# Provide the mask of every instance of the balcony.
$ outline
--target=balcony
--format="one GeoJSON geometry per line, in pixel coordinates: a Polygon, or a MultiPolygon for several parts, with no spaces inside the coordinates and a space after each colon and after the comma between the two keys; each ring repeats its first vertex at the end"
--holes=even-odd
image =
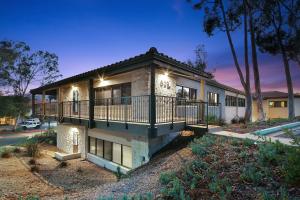
{"type": "Polygon", "coordinates": [[[188,125],[202,124],[207,126],[208,122],[208,116],[213,116],[220,119],[221,113],[221,108],[220,104],[208,104],[207,102],[191,101],[184,99],[179,99],[174,97],[160,96],[154,96],[155,109],[151,108],[151,95],[146,95],[144,96],[135,96],[115,98],[96,99],[91,102],[89,100],[41,103],[35,104],[34,111],[35,115],[43,117],[53,117],[60,121],[64,121],[64,119],[75,119],[88,121],[90,120],[97,121],[127,123],[150,124],[152,115],[155,115],[155,124],[171,124],[183,122],[188,125]],[[92,105],[94,109],[88,108],[92,105]]]}

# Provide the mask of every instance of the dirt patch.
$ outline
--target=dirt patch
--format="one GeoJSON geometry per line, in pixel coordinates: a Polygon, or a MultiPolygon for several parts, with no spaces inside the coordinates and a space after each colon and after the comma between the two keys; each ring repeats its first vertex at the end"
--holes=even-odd
{"type": "Polygon", "coordinates": [[[47,197],[55,195],[60,196],[64,193],[60,190],[52,187],[42,181],[36,176],[29,171],[16,157],[12,157],[7,159],[0,159],[0,199],[18,199],[19,196],[37,195],[41,197],[47,197]]]}
{"type": "MultiPolygon", "coordinates": [[[[49,145],[44,145],[40,148],[42,148],[42,156],[36,159],[36,166],[38,166],[39,171],[38,173],[46,180],[50,183],[58,187],[62,187],[66,194],[67,193],[77,192],[79,189],[83,190],[98,186],[107,183],[115,182],[117,179],[115,174],[92,163],[83,159],[77,159],[65,161],[66,165],[61,165],[61,162],[57,160],[53,157],[56,147],[49,145]]],[[[26,156],[22,157],[22,158],[27,164],[31,158],[26,156]]]]}

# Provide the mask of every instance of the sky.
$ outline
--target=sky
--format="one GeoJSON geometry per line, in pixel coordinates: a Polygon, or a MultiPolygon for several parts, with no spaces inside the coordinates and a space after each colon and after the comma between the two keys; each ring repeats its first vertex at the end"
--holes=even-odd
{"type": "MultiPolygon", "coordinates": [[[[186,61],[194,58],[194,50],[197,45],[203,44],[208,54],[208,66],[207,71],[213,72],[216,80],[235,88],[242,89],[233,61],[225,34],[221,32],[215,33],[213,37],[208,37],[203,31],[202,24],[203,14],[199,11],[194,10],[186,0],[131,0],[125,1],[115,0],[8,0],[0,0],[0,40],[25,41],[33,51],[42,50],[57,54],[59,58],[59,69],[64,78],[119,61],[145,52],[151,47],[156,47],[158,51],[164,53],[181,61],[186,61]]],[[[262,91],[273,90],[287,91],[283,65],[280,57],[259,53],[259,62],[261,81],[262,91]]],[[[233,34],[234,42],[241,64],[243,64],[243,39],[241,31],[233,34]]],[[[291,68],[292,79],[294,86],[294,92],[300,92],[300,67],[292,63],[291,68]]]]}

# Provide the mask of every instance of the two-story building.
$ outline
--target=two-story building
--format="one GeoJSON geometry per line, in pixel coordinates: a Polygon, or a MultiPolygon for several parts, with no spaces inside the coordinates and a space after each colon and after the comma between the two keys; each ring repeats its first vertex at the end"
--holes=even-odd
{"type": "Polygon", "coordinates": [[[236,97],[243,95],[240,91],[227,87],[212,80],[212,75],[195,69],[186,64],[160,53],[154,48],[150,48],[148,52],[132,58],[74,76],[31,90],[33,113],[43,118],[55,118],[59,123],[57,130],[57,147],[71,157],[77,155],[99,165],[114,171],[119,167],[124,173],[148,162],[152,155],[171,141],[183,130],[192,125],[198,125],[198,131],[207,130],[208,124],[208,116],[213,116],[217,118],[224,118],[228,121],[233,117],[244,114],[233,109],[238,106],[238,98],[234,100],[229,111],[223,106],[229,95],[236,97]],[[42,95],[42,103],[35,103],[36,95],[42,95]],[[48,95],[52,101],[46,100],[48,95]]]}
{"type": "Polygon", "coordinates": [[[61,151],[71,155],[77,155],[99,165],[114,171],[119,167],[123,173],[147,163],[152,155],[168,143],[189,125],[199,125],[199,129],[207,130],[208,116],[213,115],[220,119],[226,112],[221,104],[225,102],[225,97],[220,101],[211,96],[206,86],[219,87],[212,83],[212,75],[208,73],[199,71],[185,64],[158,52],[155,48],[151,48],[145,53],[123,61],[74,76],[31,90],[33,109],[33,113],[41,117],[55,118],[59,123],[57,130],[57,146],[61,151]],[[36,95],[42,95],[42,103],[35,103],[36,95]],[[47,101],[47,95],[51,95],[51,101],[47,101]]]}

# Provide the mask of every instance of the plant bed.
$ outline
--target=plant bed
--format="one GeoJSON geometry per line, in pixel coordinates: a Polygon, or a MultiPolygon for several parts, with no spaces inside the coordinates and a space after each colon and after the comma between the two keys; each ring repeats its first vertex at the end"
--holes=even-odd
{"type": "Polygon", "coordinates": [[[211,135],[206,135],[202,138],[196,139],[191,143],[192,152],[197,158],[176,172],[167,172],[161,174],[160,181],[163,186],[161,194],[164,199],[261,199],[296,199],[300,198],[300,147],[293,147],[284,145],[280,143],[270,143],[266,141],[258,143],[248,139],[244,140],[211,135]]]}
{"type": "Polygon", "coordinates": [[[280,118],[276,119],[271,119],[266,121],[256,122],[252,122],[247,124],[241,123],[237,123],[229,124],[224,126],[223,129],[224,130],[232,132],[244,134],[245,133],[251,133],[256,131],[276,126],[283,125],[285,124],[299,121],[299,119],[292,120],[280,118]]]}

